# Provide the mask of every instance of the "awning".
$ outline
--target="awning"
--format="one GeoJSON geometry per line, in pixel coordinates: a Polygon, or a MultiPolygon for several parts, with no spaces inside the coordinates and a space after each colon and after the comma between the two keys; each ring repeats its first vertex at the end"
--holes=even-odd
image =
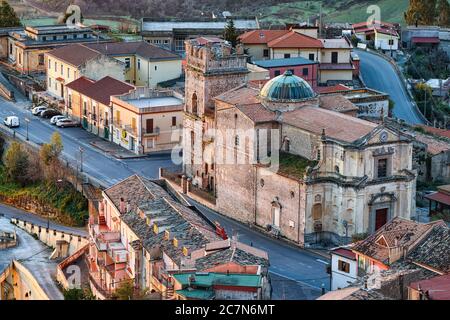
{"type": "Polygon", "coordinates": [[[412,43],[425,43],[436,44],[440,43],[440,39],[437,37],[413,37],[412,39],[412,43]]]}
{"type": "Polygon", "coordinates": [[[426,195],[425,198],[426,198],[433,201],[448,205],[449,207],[450,205],[450,195],[445,194],[441,192],[437,192],[429,195],[426,195]]]}
{"type": "Polygon", "coordinates": [[[60,77],[59,77],[55,79],[59,82],[65,82],[65,79],[60,77]]]}

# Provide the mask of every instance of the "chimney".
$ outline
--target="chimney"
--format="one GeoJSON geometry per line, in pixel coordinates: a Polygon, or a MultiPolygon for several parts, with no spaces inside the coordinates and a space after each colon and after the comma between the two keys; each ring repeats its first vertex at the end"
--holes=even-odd
{"type": "Polygon", "coordinates": [[[124,214],[125,212],[125,203],[124,198],[120,198],[119,210],[121,214],[124,214]]]}

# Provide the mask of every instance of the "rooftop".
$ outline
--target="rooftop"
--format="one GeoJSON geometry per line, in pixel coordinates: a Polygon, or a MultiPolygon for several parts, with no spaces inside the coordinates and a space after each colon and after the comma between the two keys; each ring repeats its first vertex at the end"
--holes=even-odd
{"type": "Polygon", "coordinates": [[[408,256],[408,260],[414,263],[431,269],[437,272],[444,273],[450,273],[450,228],[443,224],[439,224],[434,227],[430,233],[408,256]]]}
{"type": "MultiPolygon", "coordinates": [[[[187,20],[162,21],[152,20],[144,18],[142,22],[142,32],[159,32],[168,31],[170,32],[176,29],[202,29],[223,30],[227,23],[228,19],[201,19],[204,21],[192,19],[191,21],[187,20]]],[[[256,18],[242,18],[235,17],[233,20],[236,29],[241,30],[249,30],[258,29],[259,25],[256,18]]]]}
{"type": "Polygon", "coordinates": [[[134,89],[135,87],[129,84],[115,79],[108,76],[103,78],[96,82],[92,81],[84,77],[78,79],[68,84],[67,87],[84,95],[96,101],[108,106],[110,104],[110,100],[111,96],[116,95],[124,94],[134,89]]]}
{"type": "Polygon", "coordinates": [[[293,75],[291,71],[286,71],[284,74],[276,77],[267,82],[261,90],[260,95],[261,98],[267,101],[282,102],[293,102],[306,100],[314,98],[316,96],[313,90],[309,84],[303,79],[297,76],[293,75]]]}
{"type": "Polygon", "coordinates": [[[338,112],[344,112],[342,113],[349,112],[358,111],[359,109],[358,107],[341,94],[333,94],[331,95],[323,95],[319,97],[319,99],[320,107],[325,109],[332,110],[338,112]]]}
{"type": "Polygon", "coordinates": [[[182,110],[184,103],[184,101],[182,96],[171,90],[165,90],[151,89],[144,87],[138,87],[133,91],[112,97],[113,102],[120,105],[120,101],[126,102],[130,106],[136,108],[141,112],[151,112],[175,110],[182,110]]]}
{"type": "Polygon", "coordinates": [[[301,57],[295,57],[297,58],[276,59],[265,60],[261,60],[253,61],[253,64],[257,65],[264,68],[280,67],[287,66],[292,66],[307,65],[316,64],[320,63],[316,61],[312,61],[301,57]]]}
{"type": "Polygon", "coordinates": [[[241,43],[246,44],[265,44],[290,32],[289,30],[254,30],[246,32],[239,37],[241,43]]]}
{"type": "Polygon", "coordinates": [[[342,39],[321,39],[323,46],[326,49],[351,49],[352,47],[352,45],[344,38],[340,38],[342,39]]]}
{"type": "Polygon", "coordinates": [[[73,44],[61,47],[53,50],[47,54],[51,56],[64,61],[76,67],[78,67],[82,65],[88,61],[98,57],[101,55],[99,52],[77,43],[78,44],[73,44]]]}
{"type": "Polygon", "coordinates": [[[210,290],[201,290],[189,288],[182,290],[177,290],[176,292],[177,294],[187,298],[190,299],[206,300],[210,300],[214,298],[214,291],[210,290]]]}
{"type": "Polygon", "coordinates": [[[267,43],[268,47],[273,48],[323,48],[322,41],[294,31],[290,31],[290,32],[275,39],[267,43]]]}
{"type": "Polygon", "coordinates": [[[450,300],[450,274],[439,276],[430,279],[414,282],[409,285],[409,287],[423,292],[432,300],[450,300]]]}
{"type": "Polygon", "coordinates": [[[145,41],[136,41],[134,42],[119,42],[97,43],[86,44],[87,47],[108,56],[121,55],[133,55],[135,54],[140,56],[151,61],[162,60],[181,60],[180,56],[170,51],[148,43],[145,41]]]}
{"type": "Polygon", "coordinates": [[[300,156],[293,154],[284,152],[280,152],[279,157],[279,169],[278,174],[284,175],[298,179],[303,179],[305,174],[308,167],[313,167],[316,165],[316,161],[311,161],[300,156]]]}
{"type": "Polygon", "coordinates": [[[409,250],[412,245],[428,232],[432,230],[436,223],[429,223],[425,224],[397,217],[396,217],[373,234],[364,240],[359,242],[352,247],[353,251],[381,262],[387,266],[395,261],[390,261],[390,249],[397,248],[404,248],[409,250]]]}
{"type": "Polygon", "coordinates": [[[187,273],[183,274],[174,274],[173,277],[180,283],[184,286],[189,286],[194,283],[198,287],[226,286],[247,287],[261,287],[261,275],[248,274],[206,273],[187,273]]]}

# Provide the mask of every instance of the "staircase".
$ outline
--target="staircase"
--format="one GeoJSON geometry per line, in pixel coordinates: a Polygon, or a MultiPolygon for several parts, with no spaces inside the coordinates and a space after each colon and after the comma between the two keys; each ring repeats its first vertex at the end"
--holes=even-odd
{"type": "Polygon", "coordinates": [[[174,288],[172,287],[167,287],[166,292],[166,299],[172,299],[174,296],[174,288]]]}
{"type": "Polygon", "coordinates": [[[104,215],[99,215],[98,220],[99,225],[106,225],[106,220],[104,215]]]}

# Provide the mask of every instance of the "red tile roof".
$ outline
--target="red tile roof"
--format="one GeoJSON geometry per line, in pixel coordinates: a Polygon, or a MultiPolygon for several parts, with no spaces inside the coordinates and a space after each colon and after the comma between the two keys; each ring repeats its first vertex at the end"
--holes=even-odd
{"type": "Polygon", "coordinates": [[[409,285],[409,287],[415,290],[420,290],[428,295],[429,299],[434,300],[450,300],[450,274],[439,276],[430,279],[414,282],[409,285]]]}
{"type": "Polygon", "coordinates": [[[294,31],[290,31],[290,32],[269,42],[268,45],[271,48],[323,48],[323,44],[320,40],[298,33],[294,31]]]}
{"type": "Polygon", "coordinates": [[[297,110],[286,112],[282,115],[282,122],[312,133],[318,135],[322,135],[322,129],[325,129],[326,136],[340,141],[349,142],[353,142],[365,136],[374,130],[378,126],[371,122],[333,111],[311,106],[306,106],[297,110]]]}
{"type": "Polygon", "coordinates": [[[290,32],[289,30],[252,30],[254,31],[250,31],[243,34],[239,37],[241,43],[246,44],[266,44],[273,40],[278,38],[290,32]]]}
{"type": "Polygon", "coordinates": [[[338,85],[326,87],[318,87],[314,88],[316,92],[317,93],[321,94],[330,93],[336,93],[342,91],[346,91],[351,90],[350,88],[344,85],[340,84],[338,84],[338,85]]]}
{"type": "Polygon", "coordinates": [[[425,198],[441,203],[445,204],[450,206],[450,195],[445,194],[441,192],[437,192],[429,195],[426,195],[425,198]]]}
{"type": "Polygon", "coordinates": [[[421,127],[426,131],[433,134],[444,137],[449,138],[450,138],[450,130],[445,129],[441,129],[428,126],[421,125],[420,127],[421,127]]]}
{"type": "Polygon", "coordinates": [[[67,84],[66,87],[78,92],[81,92],[85,90],[92,85],[95,81],[90,79],[83,76],[67,84]]]}
{"type": "Polygon", "coordinates": [[[73,44],[54,49],[47,54],[56,58],[64,61],[76,67],[78,67],[82,65],[88,61],[93,59],[101,55],[100,53],[85,46],[81,44],[73,44]]]}
{"type": "Polygon", "coordinates": [[[268,122],[273,121],[276,119],[276,113],[266,108],[262,105],[259,103],[254,104],[240,105],[235,106],[242,112],[251,120],[256,123],[268,122]]]}
{"type": "Polygon", "coordinates": [[[108,76],[107,76],[96,82],[92,80],[82,77],[68,84],[67,87],[79,93],[96,101],[105,105],[109,105],[110,101],[110,97],[114,95],[119,95],[127,93],[136,87],[108,76]]]}
{"type": "Polygon", "coordinates": [[[324,95],[319,97],[320,107],[329,110],[333,110],[333,111],[345,113],[346,112],[358,111],[359,109],[358,107],[341,94],[330,94],[328,95],[324,95]]]}
{"type": "Polygon", "coordinates": [[[340,255],[341,256],[352,260],[356,260],[356,255],[351,249],[345,248],[338,248],[334,250],[332,250],[332,254],[340,255]]]}

